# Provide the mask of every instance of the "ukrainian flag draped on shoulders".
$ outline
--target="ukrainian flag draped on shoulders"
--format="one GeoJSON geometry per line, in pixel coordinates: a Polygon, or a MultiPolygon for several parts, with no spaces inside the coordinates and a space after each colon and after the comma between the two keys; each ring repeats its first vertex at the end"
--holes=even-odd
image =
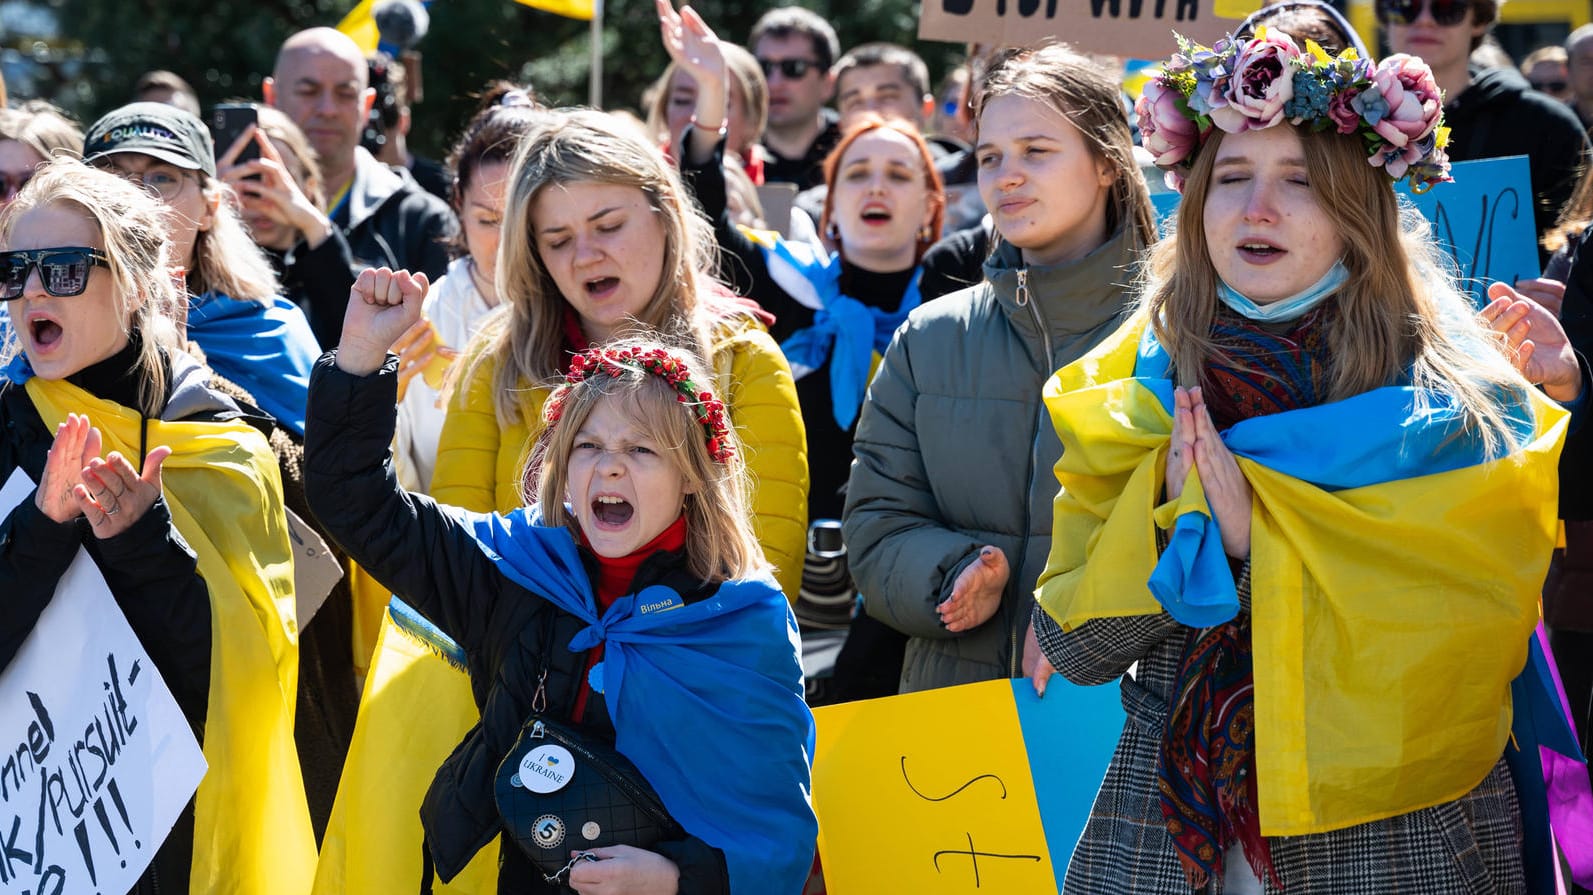
{"type": "Polygon", "coordinates": [[[138,411],[95,397],[66,381],[26,380],[26,390],[47,427],[53,429],[71,412],[86,414],[103,435],[105,449],[138,459],[141,444],[170,446],[174,451],[163,465],[164,496],[177,528],[198,556],[198,570],[210,593],[212,628],[210,683],[203,751],[209,768],[196,793],[194,845],[190,892],[232,895],[292,895],[309,891],[317,857],[293,735],[297,671],[297,637],[292,557],[277,461],[263,435],[241,422],[145,420],[138,411]]]}
{"type": "MultiPolygon", "coordinates": [[[[1478,785],[1503,754],[1512,724],[1511,682],[1522,672],[1538,617],[1537,600],[1556,533],[1557,459],[1567,426],[1567,412],[1532,390],[1521,398],[1510,419],[1522,447],[1506,457],[1490,458],[1441,393],[1423,398],[1411,387],[1388,386],[1340,401],[1244,420],[1222,434],[1253,490],[1250,568],[1259,818],[1263,835],[1305,835],[1395,816],[1458,798],[1478,785]]],[[[1200,628],[1227,621],[1239,610],[1234,581],[1194,469],[1179,500],[1159,506],[1172,420],[1173,389],[1167,357],[1141,314],[1094,351],[1054,375],[1043,394],[1063,444],[1050,559],[1035,596],[1064,630],[1098,618],[1168,613],[1184,624],[1200,628]],[[1158,556],[1156,527],[1169,531],[1169,547],[1158,556]]]]}
{"type": "Polygon", "coordinates": [[[506,514],[468,514],[477,541],[502,574],[588,624],[568,646],[574,652],[605,644],[604,657],[590,675],[593,688],[602,692],[617,734],[616,748],[638,767],[683,829],[724,852],[732,894],[773,895],[800,893],[811,866],[818,825],[811,804],[810,763],[817,731],[804,699],[799,637],[790,604],[769,573],[722,583],[711,597],[686,605],[673,589],[655,584],[618,600],[601,613],[570,529],[535,524],[539,512],[534,506],[506,514]]]}

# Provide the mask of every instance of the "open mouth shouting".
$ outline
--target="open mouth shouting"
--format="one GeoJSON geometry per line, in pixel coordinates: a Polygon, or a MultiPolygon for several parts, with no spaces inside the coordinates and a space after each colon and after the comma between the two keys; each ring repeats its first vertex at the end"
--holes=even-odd
{"type": "Polygon", "coordinates": [[[583,284],[588,296],[594,299],[602,299],[613,295],[619,289],[620,281],[617,277],[609,276],[603,276],[585,280],[583,284]]]}
{"type": "Polygon", "coordinates": [[[888,226],[893,219],[893,215],[889,208],[881,203],[871,202],[864,205],[860,211],[860,217],[863,224],[870,227],[879,227],[888,226]]]}
{"type": "Polygon", "coordinates": [[[65,331],[59,322],[48,315],[40,312],[31,312],[27,315],[25,329],[29,338],[30,345],[40,354],[48,354],[50,350],[59,344],[65,331]]]}
{"type": "Polygon", "coordinates": [[[1268,264],[1287,254],[1286,250],[1264,240],[1250,239],[1239,243],[1237,248],[1240,255],[1248,262],[1254,264],[1268,264]]]}
{"type": "Polygon", "coordinates": [[[629,501],[616,495],[604,494],[592,499],[591,506],[593,521],[600,528],[610,530],[621,530],[629,523],[636,511],[629,501]]]}

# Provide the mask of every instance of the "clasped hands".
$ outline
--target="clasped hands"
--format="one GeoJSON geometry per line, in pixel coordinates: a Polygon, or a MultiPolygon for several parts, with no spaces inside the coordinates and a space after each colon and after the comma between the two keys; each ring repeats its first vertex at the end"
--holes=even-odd
{"type": "Polygon", "coordinates": [[[102,540],[124,532],[140,519],[162,494],[161,465],[172,450],[165,446],[154,447],[146,457],[140,474],[121,453],[113,451],[106,459],[99,457],[103,440],[100,431],[91,425],[87,416],[71,414],[58,426],[40,481],[35,491],[35,505],[45,516],[58,523],[65,523],[81,515],[87,519],[95,536],[102,540]]]}
{"type": "Polygon", "coordinates": [[[1179,387],[1174,390],[1174,418],[1166,462],[1165,491],[1167,500],[1176,500],[1181,494],[1190,469],[1198,471],[1213,518],[1219,529],[1225,553],[1236,559],[1248,558],[1250,550],[1252,491],[1234,456],[1221,439],[1199,387],[1185,388],[1179,387]]]}

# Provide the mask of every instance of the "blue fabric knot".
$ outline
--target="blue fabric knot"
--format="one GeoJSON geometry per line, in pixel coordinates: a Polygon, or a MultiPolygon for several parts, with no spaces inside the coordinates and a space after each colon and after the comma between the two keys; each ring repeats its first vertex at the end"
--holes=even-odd
{"type": "Polygon", "coordinates": [[[765,250],[767,262],[772,266],[783,263],[792,267],[812,285],[822,306],[815,311],[813,324],[789,336],[780,346],[791,365],[817,371],[829,360],[833,417],[842,430],[850,430],[862,406],[875,353],[883,353],[897,328],[921,302],[917,275],[913,278],[895,311],[887,312],[840,293],[839,279],[842,266],[838,255],[804,257],[783,240],[765,250]]]}
{"type": "Polygon", "coordinates": [[[1197,512],[1188,512],[1179,516],[1170,535],[1169,542],[1148,580],[1149,588],[1175,620],[1190,627],[1205,628],[1228,622],[1236,616],[1240,607],[1234,580],[1221,540],[1220,529],[1210,517],[1197,512]]]}

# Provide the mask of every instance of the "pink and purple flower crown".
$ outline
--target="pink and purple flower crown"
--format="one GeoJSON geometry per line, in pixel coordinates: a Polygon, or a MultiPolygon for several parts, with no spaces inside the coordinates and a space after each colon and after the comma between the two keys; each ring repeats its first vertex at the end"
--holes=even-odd
{"type": "Polygon", "coordinates": [[[1407,177],[1417,192],[1449,180],[1448,129],[1442,126],[1442,96],[1429,66],[1419,58],[1396,53],[1375,66],[1351,48],[1332,58],[1311,40],[1303,52],[1288,35],[1262,28],[1249,41],[1225,38],[1208,48],[1178,36],[1179,51],[1165,63],[1162,73],[1147,84],[1135,107],[1143,145],[1181,190],[1183,176],[1213,128],[1234,134],[1271,127],[1284,121],[1317,132],[1332,129],[1343,135],[1359,134],[1371,165],[1383,168],[1394,182],[1407,177]]]}

